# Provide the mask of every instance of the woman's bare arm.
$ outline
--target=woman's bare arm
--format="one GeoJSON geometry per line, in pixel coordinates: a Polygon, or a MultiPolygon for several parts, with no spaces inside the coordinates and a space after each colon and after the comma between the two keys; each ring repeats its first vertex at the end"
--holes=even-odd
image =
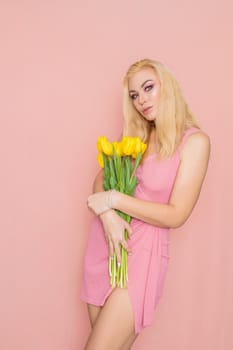
{"type": "Polygon", "coordinates": [[[210,149],[210,141],[208,136],[203,133],[196,133],[188,138],[183,148],[181,155],[181,161],[172,194],[168,204],[162,204],[143,200],[132,197],[119,192],[113,195],[113,208],[120,210],[131,216],[151,224],[162,227],[168,227],[175,228],[181,226],[187,219],[191,213],[198,199],[203,181],[206,173],[209,159],[210,149]]]}
{"type": "Polygon", "coordinates": [[[94,181],[93,184],[93,188],[92,186],[93,193],[101,192],[104,191],[103,184],[104,177],[104,173],[103,169],[101,169],[96,176],[94,181]]]}

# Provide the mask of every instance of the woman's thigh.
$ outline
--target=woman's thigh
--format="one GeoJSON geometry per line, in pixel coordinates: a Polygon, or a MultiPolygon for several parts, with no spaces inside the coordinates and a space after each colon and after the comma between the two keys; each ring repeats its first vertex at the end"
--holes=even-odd
{"type": "Polygon", "coordinates": [[[124,345],[130,337],[134,336],[134,318],[132,305],[129,296],[127,289],[115,288],[107,300],[99,313],[85,348],[85,350],[120,350],[124,345]]]}

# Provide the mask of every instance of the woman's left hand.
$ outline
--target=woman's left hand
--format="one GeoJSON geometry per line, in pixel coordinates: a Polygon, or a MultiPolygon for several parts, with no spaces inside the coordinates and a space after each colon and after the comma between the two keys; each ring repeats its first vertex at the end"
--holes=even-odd
{"type": "Polygon", "coordinates": [[[114,190],[110,190],[108,191],[98,192],[93,194],[88,197],[87,204],[89,208],[90,209],[97,215],[99,215],[114,207],[114,202],[116,198],[116,196],[118,192],[114,190]]]}

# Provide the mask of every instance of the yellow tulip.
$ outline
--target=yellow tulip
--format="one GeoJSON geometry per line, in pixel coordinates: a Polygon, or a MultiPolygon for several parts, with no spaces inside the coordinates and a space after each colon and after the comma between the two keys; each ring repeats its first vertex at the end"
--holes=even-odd
{"type": "Polygon", "coordinates": [[[136,137],[135,140],[135,147],[134,151],[136,154],[140,153],[142,148],[141,147],[142,142],[141,141],[139,137],[136,137]]]}
{"type": "Polygon", "coordinates": [[[113,150],[112,145],[108,140],[107,137],[103,136],[101,137],[99,137],[97,143],[97,148],[99,152],[103,152],[105,154],[109,156],[113,154],[113,150]]]}
{"type": "Polygon", "coordinates": [[[104,168],[104,165],[103,154],[99,152],[97,156],[97,159],[99,164],[101,168],[104,168]]]}
{"type": "Polygon", "coordinates": [[[134,153],[135,143],[135,138],[126,136],[122,139],[121,143],[122,155],[129,156],[127,155],[132,155],[134,153]]]}
{"type": "Polygon", "coordinates": [[[138,154],[139,153],[134,153],[136,152],[132,153],[131,157],[132,155],[132,158],[136,159],[136,158],[138,154]]]}
{"type": "Polygon", "coordinates": [[[113,146],[118,156],[122,156],[122,154],[121,143],[119,142],[112,142],[112,146],[113,146]]]}
{"type": "Polygon", "coordinates": [[[97,142],[97,148],[99,152],[100,152],[104,151],[102,150],[102,146],[101,141],[102,137],[98,137],[97,142]]]}
{"type": "Polygon", "coordinates": [[[141,148],[142,146],[142,154],[144,154],[144,152],[145,152],[147,148],[147,144],[143,143],[142,142],[141,148]]]}
{"type": "Polygon", "coordinates": [[[147,147],[148,146],[139,139],[141,138],[135,137],[134,150],[133,154],[132,152],[132,157],[135,159],[139,153],[143,154],[145,151],[147,147]]]}

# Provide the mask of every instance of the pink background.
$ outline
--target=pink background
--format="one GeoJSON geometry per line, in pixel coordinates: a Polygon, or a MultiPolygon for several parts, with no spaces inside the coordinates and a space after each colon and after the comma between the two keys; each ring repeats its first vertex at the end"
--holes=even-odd
{"type": "Polygon", "coordinates": [[[129,64],[138,59],[147,57],[160,60],[169,66],[179,81],[188,103],[212,141],[212,153],[208,172],[199,201],[191,217],[183,227],[171,232],[170,261],[163,298],[155,313],[154,324],[140,335],[133,350],[177,350],[231,350],[233,346],[233,239],[231,223],[232,207],[232,114],[233,104],[232,91],[233,33],[232,16],[233,6],[230,0],[214,1],[120,0],[116,1],[44,0],[24,1],[2,0],[0,4],[0,39],[1,45],[0,64],[0,107],[1,123],[0,134],[1,169],[0,272],[1,279],[0,318],[0,350],[82,350],[90,329],[85,305],[79,298],[82,262],[91,216],[86,207],[86,199],[91,190],[93,177],[98,170],[95,146],[97,135],[106,135],[112,140],[119,136],[122,124],[121,95],[122,77],[129,64]]]}

